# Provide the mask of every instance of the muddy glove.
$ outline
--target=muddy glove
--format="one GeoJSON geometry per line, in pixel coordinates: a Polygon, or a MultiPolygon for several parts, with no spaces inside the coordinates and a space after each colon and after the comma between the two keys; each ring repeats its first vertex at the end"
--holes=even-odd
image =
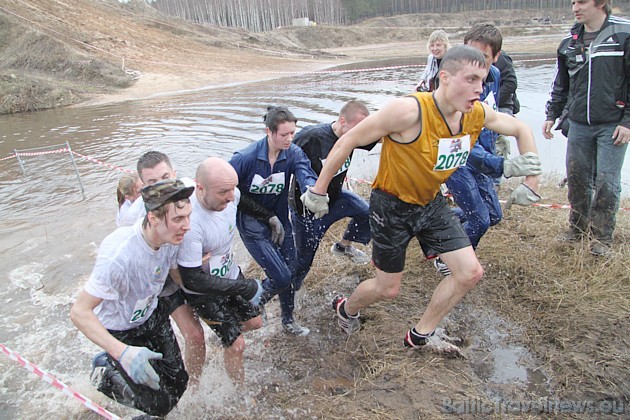
{"type": "Polygon", "coordinates": [[[248,301],[254,306],[259,306],[260,304],[261,297],[264,291],[264,289],[260,281],[256,279],[257,286],[258,288],[256,294],[248,301]]]}
{"type": "Polygon", "coordinates": [[[511,208],[512,204],[527,206],[532,204],[538,202],[541,198],[537,193],[532,190],[526,185],[523,183],[512,192],[506,204],[505,209],[508,210],[511,208]]]}
{"type": "Polygon", "coordinates": [[[528,152],[513,159],[507,160],[509,159],[504,160],[503,171],[504,177],[509,178],[515,176],[523,176],[540,175],[542,171],[541,163],[537,154],[532,152],[528,152]]]}
{"type": "Polygon", "coordinates": [[[273,242],[277,245],[281,245],[284,239],[285,235],[284,227],[281,222],[277,216],[272,216],[268,221],[269,226],[271,230],[271,238],[273,242]]]}
{"type": "Polygon", "coordinates": [[[508,159],[511,152],[511,146],[510,141],[508,137],[504,135],[499,135],[496,141],[496,155],[502,157],[506,159],[508,159]]]}
{"type": "Polygon", "coordinates": [[[316,219],[322,218],[324,215],[328,214],[329,210],[328,204],[329,200],[328,194],[323,195],[312,192],[310,186],[307,190],[300,198],[303,204],[307,209],[313,213],[316,219]]]}
{"type": "Polygon", "coordinates": [[[123,352],[119,360],[120,364],[132,380],[137,384],[145,385],[155,390],[160,390],[159,382],[161,380],[149,362],[151,360],[160,360],[164,356],[160,353],[156,353],[145,347],[137,347],[128,345],[123,352]]]}

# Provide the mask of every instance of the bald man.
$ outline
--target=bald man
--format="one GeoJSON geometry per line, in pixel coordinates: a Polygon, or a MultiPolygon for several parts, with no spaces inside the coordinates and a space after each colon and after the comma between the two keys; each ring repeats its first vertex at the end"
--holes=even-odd
{"type": "Polygon", "coordinates": [[[193,307],[198,316],[208,324],[220,338],[224,347],[224,358],[226,371],[236,385],[244,382],[243,355],[245,344],[242,332],[262,327],[262,322],[258,307],[263,288],[257,280],[245,278],[233,258],[232,245],[235,232],[237,207],[240,200],[240,192],[236,187],[238,180],[236,172],[229,163],[219,158],[211,157],[200,164],[196,173],[196,188],[191,200],[192,205],[191,228],[180,247],[177,260],[181,276],[182,288],[185,292],[188,303],[193,307]]]}

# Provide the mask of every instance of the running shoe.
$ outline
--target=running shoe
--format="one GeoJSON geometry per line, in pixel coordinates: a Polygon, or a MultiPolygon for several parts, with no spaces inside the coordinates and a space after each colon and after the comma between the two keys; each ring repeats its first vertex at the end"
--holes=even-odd
{"type": "Polygon", "coordinates": [[[355,332],[360,330],[361,324],[359,318],[360,314],[358,313],[354,316],[350,316],[345,313],[345,308],[342,312],[342,306],[345,307],[345,303],[347,302],[347,298],[342,295],[338,295],[333,299],[332,306],[335,311],[338,318],[338,325],[349,335],[355,332]]]}
{"type": "Polygon", "coordinates": [[[95,355],[92,361],[91,366],[92,367],[90,377],[91,384],[95,387],[98,388],[101,383],[102,379],[109,364],[106,352],[100,352],[95,355]]]}
{"type": "Polygon", "coordinates": [[[447,265],[438,257],[433,260],[433,263],[437,271],[445,277],[451,275],[451,272],[447,265]]]}
{"type": "Polygon", "coordinates": [[[306,327],[301,326],[296,322],[294,321],[290,323],[283,323],[282,325],[283,329],[286,333],[291,334],[297,336],[305,336],[309,334],[310,333],[310,329],[306,327]]]}
{"type": "Polygon", "coordinates": [[[404,339],[404,346],[409,348],[428,351],[450,357],[464,357],[460,348],[453,343],[461,344],[464,341],[459,338],[448,336],[443,328],[437,328],[432,335],[426,338],[422,344],[414,344],[411,338],[411,330],[408,331],[404,339]]]}
{"type": "Polygon", "coordinates": [[[339,243],[334,243],[331,248],[331,253],[337,256],[350,258],[354,263],[361,264],[368,264],[372,259],[364,252],[356,248],[351,245],[345,247],[339,243]]]}

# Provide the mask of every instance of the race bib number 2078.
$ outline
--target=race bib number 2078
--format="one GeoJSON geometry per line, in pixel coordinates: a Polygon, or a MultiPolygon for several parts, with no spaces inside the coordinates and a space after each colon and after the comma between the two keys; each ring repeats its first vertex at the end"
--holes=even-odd
{"type": "Polygon", "coordinates": [[[467,135],[460,138],[443,138],[439,140],[437,160],[433,170],[437,171],[443,171],[455,169],[465,165],[470,152],[470,135],[467,135]]]}
{"type": "Polygon", "coordinates": [[[250,187],[249,192],[255,194],[272,194],[277,195],[281,194],[285,187],[285,172],[278,172],[280,173],[275,173],[266,178],[262,178],[259,174],[255,174],[252,180],[250,187]]]}

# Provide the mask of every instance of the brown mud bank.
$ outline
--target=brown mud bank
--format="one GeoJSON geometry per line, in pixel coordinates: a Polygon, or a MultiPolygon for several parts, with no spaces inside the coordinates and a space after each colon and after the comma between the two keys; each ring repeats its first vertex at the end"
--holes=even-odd
{"type": "MultiPolygon", "coordinates": [[[[615,256],[605,259],[590,256],[587,243],[570,244],[558,242],[553,238],[566,227],[567,210],[535,207],[517,208],[505,213],[505,219],[482,239],[477,254],[485,270],[484,278],[454,309],[442,324],[453,335],[463,338],[465,358],[451,359],[432,354],[405,349],[402,344],[404,335],[418,320],[441,277],[413,242],[407,253],[407,264],[400,295],[393,300],[376,304],[362,311],[362,330],[348,337],[339,329],[330,303],[337,292],[350,293],[360,281],[373,276],[371,266],[356,266],[331,255],[328,251],[334,240],[342,234],[344,226],[338,223],[325,237],[303,289],[298,294],[298,320],[312,329],[308,337],[292,338],[280,332],[266,339],[264,361],[273,365],[271,375],[257,398],[261,415],[268,408],[291,418],[443,418],[455,415],[473,418],[483,415],[515,417],[560,415],[598,418],[630,412],[630,357],[628,352],[630,321],[630,280],[628,274],[630,211],[620,211],[615,239],[615,256]]],[[[544,203],[565,203],[566,191],[551,185],[543,189],[544,203]]],[[[279,308],[271,305],[270,322],[279,322],[279,308]]],[[[253,265],[249,272],[262,275],[253,265]]],[[[504,185],[501,197],[508,197],[504,185]]]]}

